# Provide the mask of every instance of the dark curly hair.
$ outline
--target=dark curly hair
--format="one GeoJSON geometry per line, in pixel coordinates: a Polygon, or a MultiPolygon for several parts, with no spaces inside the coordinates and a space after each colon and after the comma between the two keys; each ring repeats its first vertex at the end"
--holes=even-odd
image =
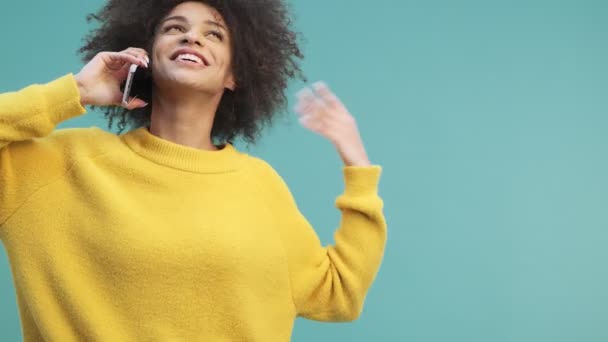
{"type": "MultiPolygon", "coordinates": [[[[234,91],[226,90],[218,107],[211,134],[213,140],[232,143],[235,138],[241,138],[250,143],[254,143],[264,126],[271,123],[276,113],[285,111],[287,102],[285,92],[289,79],[296,78],[306,81],[298,63],[304,57],[298,45],[299,34],[291,30],[292,21],[287,5],[281,0],[197,0],[219,11],[223,18],[231,35],[232,69],[237,86],[234,91]]],[[[129,47],[141,47],[151,52],[157,27],[162,19],[176,6],[189,0],[110,0],[101,10],[88,16],[86,20],[100,24],[84,38],[84,44],[79,50],[85,63],[101,51],[121,51],[129,47]]],[[[151,105],[140,109],[130,110],[115,106],[102,108],[111,128],[117,118],[119,133],[128,125],[135,129],[150,124],[151,105]]],[[[153,84],[152,73],[147,70],[142,73],[138,72],[131,92],[151,104],[153,84]]]]}

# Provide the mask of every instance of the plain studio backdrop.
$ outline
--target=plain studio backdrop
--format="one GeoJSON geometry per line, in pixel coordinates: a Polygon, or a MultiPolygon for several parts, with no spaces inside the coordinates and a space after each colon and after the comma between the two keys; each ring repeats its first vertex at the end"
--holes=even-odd
{"type": "MultiPolygon", "coordinates": [[[[608,2],[603,0],[517,0],[513,1],[451,0],[292,0],[296,28],[305,35],[303,67],[310,81],[325,80],[343,100],[357,119],[372,161],[385,167],[380,190],[389,227],[389,238],[384,263],[368,296],[362,318],[351,324],[329,324],[297,320],[292,341],[546,342],[608,341],[608,78],[608,2]]],[[[44,83],[69,72],[78,72],[82,64],[75,52],[88,28],[84,15],[100,8],[103,0],[3,1],[0,7],[0,92],[16,90],[32,83],[44,83]]],[[[330,143],[299,126],[291,110],[269,130],[259,145],[246,150],[269,161],[285,177],[303,213],[308,217],[324,243],[331,243],[340,217],[333,202],[343,189],[341,162],[330,143]]],[[[5,250],[0,253],[0,340],[17,341],[21,339],[17,306],[5,250]]],[[[59,128],[97,126],[108,129],[100,112],[94,112],[63,124],[59,128]]],[[[291,104],[301,83],[293,83],[288,91],[291,104]]]]}

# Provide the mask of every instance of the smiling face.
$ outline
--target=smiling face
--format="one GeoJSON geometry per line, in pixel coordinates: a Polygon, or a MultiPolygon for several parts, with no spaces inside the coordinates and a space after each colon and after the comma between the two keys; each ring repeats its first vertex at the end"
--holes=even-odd
{"type": "Polygon", "coordinates": [[[234,90],[235,86],[234,79],[231,69],[231,49],[229,32],[222,17],[214,8],[199,2],[190,1],[182,3],[176,6],[160,23],[157,30],[152,51],[152,71],[157,89],[164,90],[187,89],[216,94],[222,93],[225,88],[234,90]]]}

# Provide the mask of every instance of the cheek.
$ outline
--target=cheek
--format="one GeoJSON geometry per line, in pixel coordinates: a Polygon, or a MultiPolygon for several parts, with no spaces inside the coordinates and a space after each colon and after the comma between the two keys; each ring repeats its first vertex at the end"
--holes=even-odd
{"type": "Polygon", "coordinates": [[[221,65],[222,69],[225,69],[227,72],[229,68],[230,69],[232,63],[232,59],[231,52],[230,50],[223,49],[219,51],[218,52],[216,56],[217,56],[220,66],[221,65]]]}
{"type": "Polygon", "coordinates": [[[170,42],[168,38],[162,36],[158,36],[153,39],[155,40],[154,41],[152,45],[150,53],[152,54],[151,59],[155,60],[159,59],[166,51],[170,42]]]}
{"type": "Polygon", "coordinates": [[[167,66],[168,61],[166,57],[165,58],[166,53],[163,47],[162,42],[157,42],[152,46],[150,60],[151,58],[150,68],[153,75],[155,75],[162,72],[167,66]]]}
{"type": "Polygon", "coordinates": [[[153,45],[150,54],[151,52],[151,56],[150,57],[152,62],[154,63],[160,60],[160,56],[161,54],[157,45],[153,45]]]}

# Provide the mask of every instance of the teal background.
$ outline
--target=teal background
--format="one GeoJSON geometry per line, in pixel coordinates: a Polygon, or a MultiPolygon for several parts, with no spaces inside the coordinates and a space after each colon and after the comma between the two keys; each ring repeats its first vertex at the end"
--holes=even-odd
{"type": "MultiPolygon", "coordinates": [[[[503,1],[401,0],[350,1],[293,0],[297,29],[305,34],[306,61],[302,64],[310,80],[326,80],[356,116],[371,159],[384,167],[381,189],[390,233],[384,264],[369,294],[362,317],[353,324],[330,324],[297,320],[292,341],[456,341],[477,342],[528,341],[533,342],[608,341],[608,25],[608,1],[598,0],[526,0],[503,1]]],[[[84,16],[102,5],[102,0],[5,1],[0,7],[0,91],[16,90],[31,83],[47,82],[68,72],[77,72],[81,65],[75,53],[87,28],[84,16]]],[[[271,162],[289,184],[301,208],[325,243],[331,243],[340,216],[333,203],[343,188],[340,160],[330,143],[300,127],[291,112],[249,151],[271,162]]],[[[5,253],[0,253],[0,341],[16,341],[21,339],[13,286],[5,253]]],[[[65,127],[106,125],[98,112],[61,124],[65,127]]],[[[301,84],[293,84],[289,91],[291,100],[301,84]]]]}

